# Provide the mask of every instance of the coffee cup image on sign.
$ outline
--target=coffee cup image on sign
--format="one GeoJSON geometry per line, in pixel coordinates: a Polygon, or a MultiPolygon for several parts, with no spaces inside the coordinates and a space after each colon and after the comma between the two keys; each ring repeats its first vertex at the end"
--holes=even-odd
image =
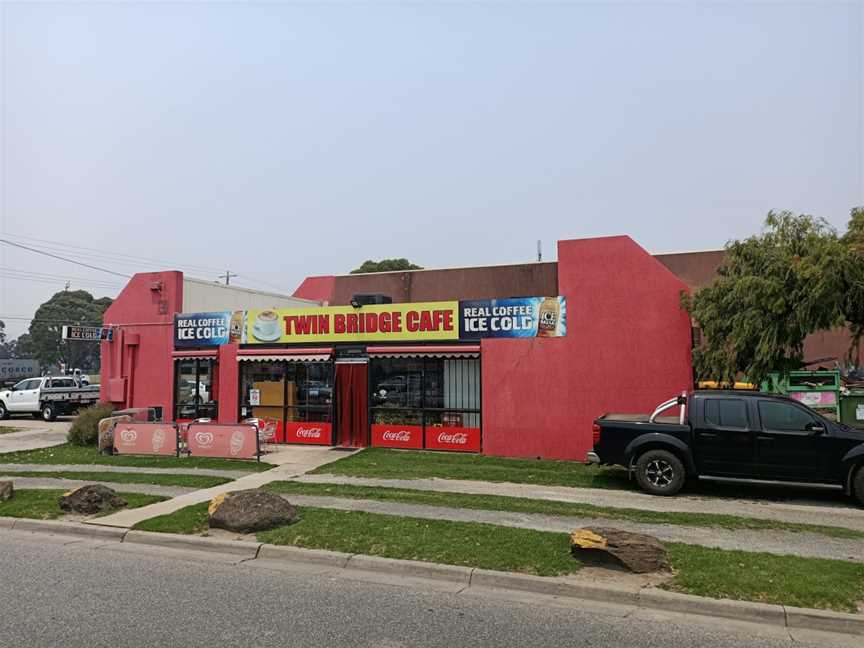
{"type": "Polygon", "coordinates": [[[281,333],[279,329],[279,320],[278,313],[273,310],[265,310],[259,312],[255,319],[252,330],[252,333],[256,340],[267,342],[274,341],[281,337],[281,333]]]}

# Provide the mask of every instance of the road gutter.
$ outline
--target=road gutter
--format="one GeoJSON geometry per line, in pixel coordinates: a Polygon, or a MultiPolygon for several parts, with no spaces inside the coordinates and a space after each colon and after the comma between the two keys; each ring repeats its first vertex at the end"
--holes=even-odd
{"type": "Polygon", "coordinates": [[[191,551],[238,559],[244,563],[280,563],[302,567],[312,566],[346,574],[374,574],[451,584],[459,587],[459,592],[494,589],[515,591],[561,598],[616,604],[645,610],[656,610],[708,617],[731,619],[796,630],[803,629],[864,636],[864,615],[724,599],[714,599],[666,591],[651,587],[641,588],[609,584],[583,583],[559,577],[543,577],[450,565],[276,545],[255,542],[223,540],[198,536],[137,531],[49,520],[0,517],[0,531],[33,532],[120,543],[126,546],[154,547],[185,552],[191,551]]]}

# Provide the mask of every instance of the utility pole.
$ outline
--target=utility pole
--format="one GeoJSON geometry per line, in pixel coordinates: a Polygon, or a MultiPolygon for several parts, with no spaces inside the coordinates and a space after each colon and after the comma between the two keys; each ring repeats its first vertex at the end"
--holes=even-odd
{"type": "Polygon", "coordinates": [[[235,273],[231,273],[228,269],[225,274],[218,277],[220,279],[225,279],[225,285],[230,285],[230,278],[239,276],[235,273]]]}
{"type": "Polygon", "coordinates": [[[542,245],[541,240],[537,240],[537,260],[538,262],[542,262],[542,245]]]}

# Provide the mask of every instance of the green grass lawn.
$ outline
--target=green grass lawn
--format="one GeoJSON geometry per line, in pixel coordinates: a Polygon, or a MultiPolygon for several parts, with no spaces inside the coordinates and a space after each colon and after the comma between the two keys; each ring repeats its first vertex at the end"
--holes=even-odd
{"type": "Polygon", "coordinates": [[[69,471],[54,471],[50,472],[32,471],[8,471],[1,479],[13,479],[19,477],[52,478],[76,480],[91,482],[106,482],[174,486],[197,488],[208,488],[233,481],[228,478],[200,475],[182,475],[108,472],[84,471],[79,472],[69,471]]]}
{"type": "Polygon", "coordinates": [[[669,524],[729,529],[805,531],[840,538],[864,538],[864,532],[838,527],[791,523],[728,515],[646,511],[638,509],[602,507],[588,504],[500,496],[480,495],[339,484],[317,484],[285,481],[267,483],[263,488],[277,493],[375,500],[456,508],[541,514],[555,516],[590,517],[658,524],[669,524]]]}
{"type": "Polygon", "coordinates": [[[274,465],[262,462],[200,457],[186,457],[138,456],[127,455],[121,456],[101,455],[94,446],[80,446],[67,443],[48,448],[0,454],[0,463],[67,464],[90,464],[162,468],[204,468],[258,472],[270,469],[274,465]]]}
{"type": "MultiPolygon", "coordinates": [[[[428,520],[355,512],[338,511],[308,507],[299,507],[300,520],[293,524],[257,534],[258,541],[272,544],[324,549],[346,552],[550,576],[577,571],[581,565],[569,555],[569,539],[563,534],[502,527],[487,524],[428,520]]],[[[207,531],[207,503],[191,506],[169,515],[156,517],[137,524],[135,529],[176,533],[203,533],[207,531]]]]}
{"type": "Polygon", "coordinates": [[[864,601],[864,564],[841,561],[726,550],[671,543],[666,545],[677,576],[664,587],[670,590],[714,598],[725,598],[849,612],[857,612],[857,604],[864,601]]]}
{"type": "MultiPolygon", "coordinates": [[[[58,499],[64,494],[65,490],[43,489],[16,489],[13,498],[0,503],[0,516],[36,519],[55,519],[67,514],[59,508],[58,499]]],[[[159,496],[119,492],[118,495],[128,502],[128,508],[136,508],[167,499],[159,496]]]]}
{"type": "MultiPolygon", "coordinates": [[[[267,543],[468,566],[550,576],[576,572],[582,565],[570,556],[568,534],[508,528],[485,524],[428,520],[299,506],[300,519],[297,523],[257,534],[257,540],[267,543]]],[[[727,598],[852,612],[864,597],[864,565],[850,562],[712,549],[690,545],[670,543],[666,547],[676,576],[663,587],[674,591],[715,598],[727,598]]],[[[148,531],[191,534],[207,534],[207,502],[139,523],[135,528],[148,531]]]]}
{"type": "Polygon", "coordinates": [[[577,462],[528,459],[515,459],[478,455],[440,452],[395,450],[380,448],[367,448],[361,452],[320,467],[312,472],[351,476],[398,479],[439,478],[579,487],[610,488],[632,488],[625,470],[587,465],[577,462]]]}

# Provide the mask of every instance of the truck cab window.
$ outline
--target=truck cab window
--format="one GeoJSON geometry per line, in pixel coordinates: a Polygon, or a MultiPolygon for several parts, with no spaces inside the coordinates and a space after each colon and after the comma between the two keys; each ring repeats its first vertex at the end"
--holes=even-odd
{"type": "Polygon", "coordinates": [[[815,422],[815,418],[802,408],[788,403],[761,401],[758,406],[763,428],[767,430],[788,431],[802,432],[807,430],[807,425],[815,422]]]}
{"type": "Polygon", "coordinates": [[[745,429],[749,427],[746,404],[744,400],[740,399],[708,399],[705,404],[705,418],[708,423],[717,427],[727,427],[745,429]]]}

